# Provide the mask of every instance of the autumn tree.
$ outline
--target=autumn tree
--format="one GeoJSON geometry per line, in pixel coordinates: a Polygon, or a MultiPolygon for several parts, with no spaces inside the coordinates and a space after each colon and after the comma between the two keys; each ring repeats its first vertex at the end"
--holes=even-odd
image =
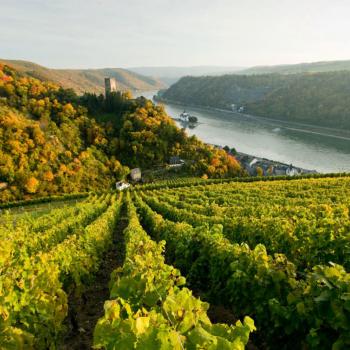
{"type": "Polygon", "coordinates": [[[38,180],[34,177],[30,177],[27,181],[25,185],[25,188],[28,193],[32,194],[36,192],[38,188],[39,184],[39,180],[38,180]]]}

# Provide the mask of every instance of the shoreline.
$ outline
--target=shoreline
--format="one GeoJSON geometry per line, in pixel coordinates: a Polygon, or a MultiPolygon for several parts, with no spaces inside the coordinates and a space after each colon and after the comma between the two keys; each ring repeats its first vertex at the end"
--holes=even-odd
{"type": "MultiPolygon", "coordinates": [[[[270,159],[264,157],[237,151],[236,155],[232,154],[240,162],[241,166],[251,174],[255,171],[257,166],[262,167],[264,171],[264,176],[270,176],[274,174],[268,174],[268,168],[278,169],[274,171],[280,172],[281,174],[282,170],[284,175],[288,168],[300,175],[303,174],[319,174],[320,172],[314,169],[313,170],[304,168],[290,163],[288,164],[284,162],[270,159]],[[255,161],[253,169],[250,165],[251,161],[255,161]]],[[[242,115],[245,117],[249,117],[253,118],[255,117],[227,110],[209,107],[188,106],[191,108],[200,110],[211,111],[216,111],[218,112],[242,115]]],[[[158,103],[162,103],[162,102],[172,105],[181,106],[186,107],[182,103],[165,100],[161,100],[157,98],[153,100],[158,103]]],[[[220,145],[208,143],[207,144],[221,149],[226,145],[220,145]]],[[[174,121],[179,121],[179,119],[175,117],[171,117],[174,121]]],[[[257,119],[261,117],[256,117],[257,119]]]]}
{"type": "MultiPolygon", "coordinates": [[[[289,164],[278,161],[276,161],[262,157],[255,156],[250,154],[248,154],[241,152],[237,152],[238,153],[234,156],[241,164],[244,168],[249,171],[249,167],[247,168],[247,163],[243,162],[243,159],[246,158],[251,160],[256,160],[256,164],[263,167],[263,170],[266,170],[266,168],[273,167],[278,169],[281,170],[287,171],[287,169],[291,169],[291,171],[295,171],[296,173],[297,174],[291,176],[309,174],[320,174],[320,172],[319,172],[314,169],[313,170],[307,169],[293,165],[294,164],[289,164]]],[[[272,176],[277,174],[263,174],[266,176],[272,176]]]]}
{"type": "Polygon", "coordinates": [[[214,107],[185,104],[181,102],[161,98],[154,96],[153,100],[158,103],[162,103],[163,102],[172,105],[187,107],[205,111],[214,111],[237,116],[241,116],[247,118],[259,121],[264,121],[279,124],[284,124],[283,128],[290,130],[304,133],[308,133],[322,136],[327,137],[350,141],[350,130],[345,130],[323,126],[319,126],[303,123],[285,120],[247,114],[243,113],[239,113],[228,109],[223,109],[214,107]],[[312,128],[313,130],[302,129],[296,128],[299,127],[312,128]],[[331,134],[322,132],[322,131],[331,132],[331,134]]]}
{"type": "MultiPolygon", "coordinates": [[[[236,158],[244,169],[253,176],[257,166],[261,168],[264,172],[264,176],[283,175],[287,175],[292,176],[310,174],[322,174],[313,168],[313,170],[307,169],[291,164],[284,163],[279,161],[272,160],[264,157],[261,157],[246,153],[237,151],[236,155],[228,151],[228,153],[236,158]],[[276,173],[270,174],[268,173],[268,169],[272,167],[276,173]],[[293,175],[287,174],[287,170],[295,173],[293,175]],[[277,175],[276,171],[279,172],[277,175]],[[283,174],[280,172],[284,172],[283,174]]],[[[218,148],[223,149],[223,146],[219,145],[211,144],[207,143],[207,144],[218,148]]]]}

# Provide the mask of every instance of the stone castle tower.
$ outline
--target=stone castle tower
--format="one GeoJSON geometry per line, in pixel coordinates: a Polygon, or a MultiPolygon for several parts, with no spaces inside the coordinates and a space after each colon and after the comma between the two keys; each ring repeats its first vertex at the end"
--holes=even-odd
{"type": "Polygon", "coordinates": [[[105,92],[106,96],[107,94],[112,92],[117,91],[117,83],[115,79],[116,78],[105,78],[105,92]]]}

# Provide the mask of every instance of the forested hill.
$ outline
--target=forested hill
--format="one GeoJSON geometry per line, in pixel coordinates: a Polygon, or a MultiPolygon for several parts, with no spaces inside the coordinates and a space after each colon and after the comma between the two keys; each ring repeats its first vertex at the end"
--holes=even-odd
{"type": "Polygon", "coordinates": [[[93,94],[76,95],[73,90],[67,90],[51,82],[45,82],[25,76],[9,67],[0,65],[0,202],[64,193],[105,190],[112,187],[115,181],[125,178],[131,168],[140,167],[144,170],[165,166],[171,156],[179,156],[188,161],[182,170],[187,174],[208,177],[238,176],[241,172],[240,166],[236,159],[222,150],[206,145],[195,137],[188,137],[184,131],[179,129],[161,106],[155,106],[151,101],[141,98],[133,99],[128,92],[114,92],[106,96],[93,94]]]}
{"type": "Polygon", "coordinates": [[[280,75],[263,75],[255,76],[233,75],[218,76],[185,77],[165,91],[162,96],[166,99],[192,105],[206,106],[224,108],[231,108],[231,104],[236,103],[245,103],[249,101],[255,101],[264,98],[270,91],[278,89],[284,85],[286,79],[291,79],[280,75]]]}
{"type": "Polygon", "coordinates": [[[165,85],[155,78],[147,77],[142,75],[125,69],[117,68],[89,69],[50,69],[31,62],[18,60],[8,60],[0,59],[0,63],[7,64],[23,74],[45,81],[51,81],[56,83],[65,88],[72,88],[76,93],[81,94],[85,92],[98,93],[104,93],[104,77],[112,77],[116,79],[119,90],[154,90],[165,87],[163,86],[165,85]]]}
{"type": "Polygon", "coordinates": [[[308,73],[329,72],[333,71],[337,71],[350,70],[350,60],[340,60],[338,61],[326,61],[306,63],[293,64],[289,64],[269,66],[257,66],[248,68],[240,71],[238,74],[265,74],[274,73],[287,74],[308,73]]]}
{"type": "Polygon", "coordinates": [[[288,75],[276,74],[252,75],[227,75],[219,77],[185,77],[165,91],[161,97],[167,100],[178,102],[189,105],[212,107],[231,109],[232,104],[244,106],[246,113],[266,117],[330,127],[350,129],[350,71],[341,71],[337,72],[292,74],[288,75]]]}

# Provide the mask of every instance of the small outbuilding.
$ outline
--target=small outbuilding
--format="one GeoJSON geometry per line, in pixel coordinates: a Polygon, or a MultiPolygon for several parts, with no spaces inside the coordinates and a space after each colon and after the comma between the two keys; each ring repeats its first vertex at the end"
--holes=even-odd
{"type": "Polygon", "coordinates": [[[172,156],[171,158],[170,156],[169,163],[170,167],[180,167],[184,165],[185,163],[184,159],[183,161],[179,156],[172,156]]]}
{"type": "Polygon", "coordinates": [[[141,181],[142,177],[141,170],[140,168],[135,168],[131,170],[130,175],[130,179],[133,181],[138,182],[136,181],[141,181]]]}
{"type": "Polygon", "coordinates": [[[277,167],[277,165],[274,169],[274,173],[273,174],[278,176],[285,175],[286,175],[286,169],[282,167],[277,167]]]}
{"type": "Polygon", "coordinates": [[[127,183],[122,181],[120,181],[116,183],[116,188],[118,191],[122,191],[130,187],[130,184],[127,183]]]}

